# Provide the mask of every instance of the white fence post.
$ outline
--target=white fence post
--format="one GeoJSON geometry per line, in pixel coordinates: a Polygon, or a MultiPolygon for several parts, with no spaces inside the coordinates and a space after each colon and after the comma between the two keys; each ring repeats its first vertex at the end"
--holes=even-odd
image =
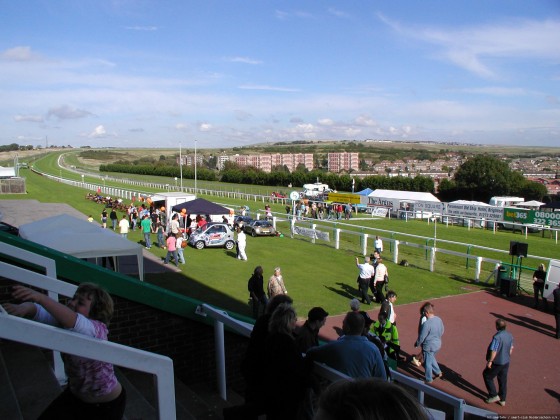
{"type": "Polygon", "coordinates": [[[393,261],[395,264],[398,263],[399,246],[399,242],[398,240],[394,240],[394,248],[393,261]]]}
{"type": "Polygon", "coordinates": [[[312,242],[314,245],[316,241],[316,231],[315,233],[316,228],[316,224],[312,224],[311,227],[313,231],[312,242]]]}
{"type": "Polygon", "coordinates": [[[334,230],[335,235],[335,249],[337,249],[337,251],[340,247],[340,233],[341,229],[338,228],[334,230]]]}
{"type": "Polygon", "coordinates": [[[362,235],[362,255],[367,255],[367,243],[368,235],[369,234],[365,233],[363,234],[362,235]]]}
{"type": "Polygon", "coordinates": [[[476,258],[476,262],[475,277],[475,281],[478,283],[480,279],[481,268],[482,264],[482,256],[481,258],[480,256],[476,258]]]}
{"type": "Polygon", "coordinates": [[[430,272],[434,272],[435,268],[436,252],[436,248],[435,246],[431,248],[430,268],[430,272]]]}

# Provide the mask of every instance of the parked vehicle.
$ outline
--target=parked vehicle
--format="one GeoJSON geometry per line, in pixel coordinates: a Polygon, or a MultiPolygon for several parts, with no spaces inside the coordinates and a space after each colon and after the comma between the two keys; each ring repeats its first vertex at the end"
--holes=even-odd
{"type": "Polygon", "coordinates": [[[251,218],[252,217],[239,215],[234,217],[234,227],[238,226],[239,225],[246,225],[251,223],[255,220],[251,218]]]}
{"type": "Polygon", "coordinates": [[[276,231],[273,226],[272,223],[266,220],[255,220],[250,223],[244,225],[244,231],[254,237],[257,236],[272,236],[276,235],[276,231]]]}
{"type": "Polygon", "coordinates": [[[234,249],[235,244],[234,233],[227,223],[221,223],[211,222],[199,228],[192,232],[188,240],[188,244],[198,249],[202,249],[206,247],[224,247],[228,250],[234,249]]]}

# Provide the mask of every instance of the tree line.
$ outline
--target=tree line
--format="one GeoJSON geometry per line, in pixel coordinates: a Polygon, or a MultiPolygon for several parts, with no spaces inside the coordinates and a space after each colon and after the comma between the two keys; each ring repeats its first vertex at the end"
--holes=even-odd
{"type": "MultiPolygon", "coordinates": [[[[218,181],[227,183],[269,186],[300,188],[305,184],[320,182],[328,185],[332,189],[342,191],[360,191],[367,188],[434,193],[440,200],[448,202],[460,199],[487,202],[494,196],[519,196],[529,200],[543,201],[547,195],[546,187],[540,183],[527,180],[521,173],[510,169],[507,163],[489,155],[477,155],[461,165],[451,180],[447,179],[442,180],[436,192],[433,178],[425,176],[414,177],[373,175],[360,178],[345,174],[340,175],[320,170],[309,171],[300,167],[292,172],[276,167],[270,173],[251,167],[240,167],[231,162],[227,162],[223,169],[219,171],[203,167],[197,168],[197,179],[209,181],[218,181]]],[[[133,173],[138,175],[170,177],[180,177],[181,171],[178,165],[137,163],[133,164],[123,162],[99,166],[101,172],[133,173]]],[[[194,167],[183,167],[182,174],[183,178],[194,179],[194,167]]]]}

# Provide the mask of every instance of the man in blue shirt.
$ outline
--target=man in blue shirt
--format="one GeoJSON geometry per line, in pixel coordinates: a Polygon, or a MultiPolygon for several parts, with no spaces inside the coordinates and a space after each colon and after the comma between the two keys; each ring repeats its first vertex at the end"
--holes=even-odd
{"type": "Polygon", "coordinates": [[[372,343],[366,337],[362,335],[364,327],[364,317],[358,312],[348,312],[343,322],[343,328],[345,335],[336,340],[320,346],[309,349],[306,356],[311,360],[324,363],[330,367],[353,378],[364,378],[375,377],[386,380],[387,378],[383,360],[378,348],[372,343]]]}
{"type": "Polygon", "coordinates": [[[441,338],[444,332],[444,326],[442,320],[434,314],[434,305],[428,302],[425,306],[425,311],[427,319],[422,326],[419,335],[414,347],[420,346],[422,349],[425,366],[425,383],[432,383],[435,375],[435,378],[442,378],[443,374],[437,362],[436,357],[437,352],[441,349],[442,342],[441,338]]]}
{"type": "Polygon", "coordinates": [[[507,325],[505,320],[498,318],[496,321],[496,328],[497,332],[493,337],[491,342],[488,348],[486,357],[487,361],[486,366],[483,372],[483,377],[489,396],[484,402],[488,403],[498,402],[501,406],[505,406],[507,393],[507,378],[511,354],[513,350],[513,336],[505,330],[507,325]],[[497,377],[499,388],[499,394],[497,391],[493,379],[497,377]]]}

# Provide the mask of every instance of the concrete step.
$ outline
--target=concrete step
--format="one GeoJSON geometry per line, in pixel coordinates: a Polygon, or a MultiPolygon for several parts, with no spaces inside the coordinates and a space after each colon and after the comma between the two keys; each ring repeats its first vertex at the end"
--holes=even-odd
{"type": "Polygon", "coordinates": [[[10,381],[12,387],[20,408],[22,419],[36,419],[49,404],[59,395],[62,390],[54,375],[48,360],[42,350],[36,347],[9,341],[3,340],[0,345],[2,355],[10,381]]]}

